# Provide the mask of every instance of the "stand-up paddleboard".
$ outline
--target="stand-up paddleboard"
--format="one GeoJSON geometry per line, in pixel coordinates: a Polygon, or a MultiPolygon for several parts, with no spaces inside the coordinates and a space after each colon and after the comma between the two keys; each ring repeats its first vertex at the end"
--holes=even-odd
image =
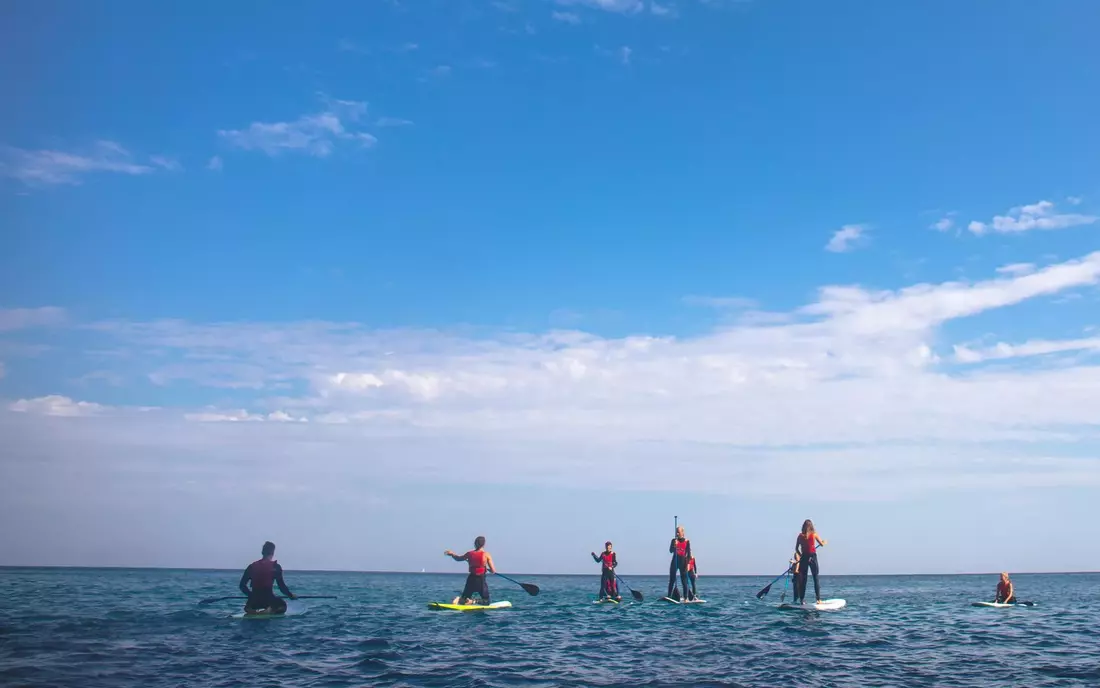
{"type": "Polygon", "coordinates": [[[692,600],[684,600],[676,599],[665,596],[660,598],[660,602],[661,601],[667,602],[673,604],[701,604],[706,603],[706,600],[696,598],[692,600]]]}
{"type": "Polygon", "coordinates": [[[481,611],[508,608],[512,606],[511,601],[500,601],[487,605],[475,604],[471,605],[455,604],[436,602],[432,602],[428,604],[429,609],[442,610],[469,611],[481,611]]]}
{"type": "Polygon", "coordinates": [[[783,610],[814,611],[830,611],[842,609],[846,606],[846,600],[842,599],[827,599],[817,603],[809,604],[797,604],[787,603],[778,605],[778,609],[783,610]]]}
{"type": "Polygon", "coordinates": [[[970,604],[975,607],[999,608],[1022,607],[1030,607],[1035,606],[1036,603],[1030,601],[1026,601],[1010,603],[1002,603],[981,601],[977,601],[970,604]]]}
{"type": "Polygon", "coordinates": [[[292,610],[288,609],[286,612],[270,613],[272,612],[248,613],[241,611],[231,615],[231,618],[238,619],[275,619],[300,615],[305,614],[305,610],[292,610]]]}
{"type": "Polygon", "coordinates": [[[612,599],[608,598],[602,598],[594,601],[595,604],[620,604],[621,600],[612,599]]]}

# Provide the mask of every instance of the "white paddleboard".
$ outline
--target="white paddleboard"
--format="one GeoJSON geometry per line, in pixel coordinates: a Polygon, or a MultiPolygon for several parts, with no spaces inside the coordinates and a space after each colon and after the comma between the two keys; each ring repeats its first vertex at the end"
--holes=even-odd
{"type": "Polygon", "coordinates": [[[978,601],[980,602],[972,602],[971,605],[975,607],[1001,608],[1020,607],[1028,607],[1035,606],[1034,602],[999,603],[994,602],[978,601]]]}
{"type": "Polygon", "coordinates": [[[788,603],[779,605],[778,609],[785,610],[816,611],[830,611],[842,609],[846,606],[846,600],[842,599],[827,599],[817,603],[800,605],[788,603]]]}
{"type": "Polygon", "coordinates": [[[667,597],[660,598],[660,602],[661,601],[667,602],[673,604],[701,604],[706,603],[706,600],[701,599],[697,598],[693,600],[679,600],[667,597]]]}

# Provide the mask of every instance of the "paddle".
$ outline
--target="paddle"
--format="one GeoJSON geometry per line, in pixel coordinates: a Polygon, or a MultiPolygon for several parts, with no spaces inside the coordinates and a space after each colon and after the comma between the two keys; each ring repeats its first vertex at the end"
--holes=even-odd
{"type": "Polygon", "coordinates": [[[769,593],[772,586],[776,582],[781,578],[788,575],[792,571],[793,565],[791,563],[785,571],[774,579],[756,594],[757,599],[761,599],[769,593]]]}
{"type": "Polygon", "coordinates": [[[634,599],[640,602],[644,601],[644,597],[642,593],[634,590],[617,574],[615,574],[616,579],[626,587],[631,594],[634,599]]]}
{"type": "MultiPolygon", "coordinates": [[[[231,596],[208,598],[204,599],[198,602],[199,605],[206,605],[215,602],[233,599],[249,599],[245,596],[239,595],[235,595],[231,596]]],[[[307,595],[299,595],[293,599],[337,599],[336,596],[315,595],[311,596],[307,595]]],[[[280,597],[280,599],[291,599],[284,597],[280,597]]]]}
{"type": "Polygon", "coordinates": [[[538,586],[533,584],[519,582],[504,575],[498,572],[493,573],[509,581],[518,585],[526,591],[530,595],[535,596],[539,594],[540,590],[538,586]]]}

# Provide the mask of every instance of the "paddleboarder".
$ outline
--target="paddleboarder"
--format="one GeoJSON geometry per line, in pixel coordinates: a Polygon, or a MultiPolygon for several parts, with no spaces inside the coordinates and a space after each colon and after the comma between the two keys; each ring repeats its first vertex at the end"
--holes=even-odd
{"type": "Polygon", "coordinates": [[[268,540],[262,547],[262,558],[250,564],[245,570],[240,580],[239,589],[248,597],[244,608],[246,614],[265,613],[279,614],[287,612],[287,602],[275,595],[272,584],[277,584],[280,590],[286,597],[293,599],[297,597],[286,586],[281,565],[274,559],[275,545],[268,540]]]}
{"type": "Polygon", "coordinates": [[[1014,591],[1014,586],[1007,572],[1000,573],[1000,579],[997,585],[995,603],[1012,604],[1016,602],[1014,591]]]}
{"type": "Polygon", "coordinates": [[[695,599],[689,587],[689,578],[687,569],[688,563],[692,557],[690,540],[685,537],[684,527],[676,526],[676,535],[670,542],[669,552],[673,555],[670,564],[668,590],[667,597],[671,599],[679,599],[679,592],[676,581],[676,576],[679,572],[684,592],[684,599],[689,600],[695,599]]]}
{"type": "Polygon", "coordinates": [[[697,598],[697,590],[696,586],[697,572],[696,559],[693,555],[688,562],[687,566],[691,588],[692,599],[697,598]]]}
{"type": "Polygon", "coordinates": [[[815,589],[815,602],[821,603],[818,560],[816,553],[817,544],[824,546],[828,542],[817,533],[812,520],[806,519],[796,540],[796,546],[794,556],[793,571],[795,575],[794,600],[803,605],[808,575],[812,572],[815,589]]]}
{"type": "Polygon", "coordinates": [[[486,578],[486,572],[496,573],[495,565],[491,556],[484,548],[486,541],[485,536],[477,536],[474,542],[474,548],[461,556],[448,549],[443,553],[456,561],[468,561],[468,576],[462,594],[454,599],[452,604],[467,604],[476,604],[472,596],[476,593],[481,597],[481,604],[487,605],[491,604],[490,594],[486,578]]]}
{"type": "Polygon", "coordinates": [[[602,564],[602,570],[599,597],[600,600],[607,598],[617,601],[621,601],[621,597],[618,592],[615,574],[615,569],[617,566],[617,555],[613,550],[613,545],[611,541],[605,542],[605,551],[598,555],[594,552],[590,553],[595,561],[602,564]]]}

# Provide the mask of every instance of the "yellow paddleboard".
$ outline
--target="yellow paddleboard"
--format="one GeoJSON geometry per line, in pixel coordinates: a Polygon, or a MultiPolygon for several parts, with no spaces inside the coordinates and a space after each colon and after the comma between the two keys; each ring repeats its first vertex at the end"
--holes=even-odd
{"type": "Polygon", "coordinates": [[[499,609],[511,607],[511,602],[507,601],[495,602],[489,605],[481,605],[477,604],[471,605],[453,604],[437,602],[432,602],[428,604],[429,609],[444,610],[469,611],[475,611],[499,609]]]}

